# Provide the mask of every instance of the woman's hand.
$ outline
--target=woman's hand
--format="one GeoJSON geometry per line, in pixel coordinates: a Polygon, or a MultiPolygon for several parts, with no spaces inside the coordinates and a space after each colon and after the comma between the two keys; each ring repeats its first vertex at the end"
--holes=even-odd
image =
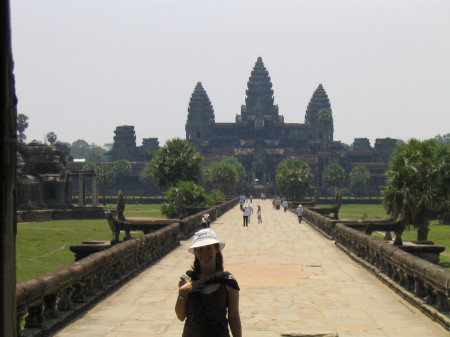
{"type": "Polygon", "coordinates": [[[197,280],[193,282],[191,278],[189,281],[179,288],[179,295],[176,302],[175,309],[177,316],[180,321],[184,321],[186,317],[186,305],[187,297],[189,293],[201,291],[205,286],[205,280],[197,280]]]}
{"type": "Polygon", "coordinates": [[[200,280],[192,281],[192,279],[191,278],[188,282],[179,288],[179,295],[185,298],[186,298],[189,293],[193,292],[197,292],[202,290],[205,286],[205,280],[200,280]]]}

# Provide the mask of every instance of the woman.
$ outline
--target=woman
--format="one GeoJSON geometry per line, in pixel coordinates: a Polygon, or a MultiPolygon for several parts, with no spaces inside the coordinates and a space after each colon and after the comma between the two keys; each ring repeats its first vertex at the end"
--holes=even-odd
{"type": "Polygon", "coordinates": [[[262,212],[261,207],[262,206],[258,205],[257,214],[258,223],[262,223],[262,212]]]}
{"type": "Polygon", "coordinates": [[[179,320],[185,322],[182,337],[229,337],[228,324],[233,337],[242,337],[242,331],[239,310],[239,286],[234,276],[223,269],[223,257],[221,252],[225,244],[219,241],[214,231],[209,228],[198,230],[194,235],[194,244],[187,250],[196,256],[191,270],[182,275],[179,284],[179,292],[175,307],[175,311],[179,320]]]}

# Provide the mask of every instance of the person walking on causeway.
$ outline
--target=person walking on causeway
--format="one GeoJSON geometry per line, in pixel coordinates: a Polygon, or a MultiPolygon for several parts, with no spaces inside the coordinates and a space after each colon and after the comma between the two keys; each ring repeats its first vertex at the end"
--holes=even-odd
{"type": "Polygon", "coordinates": [[[300,223],[302,222],[303,212],[303,208],[302,204],[299,204],[299,205],[296,210],[296,213],[298,217],[298,222],[300,223]]]}
{"type": "Polygon", "coordinates": [[[242,337],[242,329],[239,311],[239,287],[236,279],[231,273],[224,271],[222,251],[226,243],[219,241],[215,232],[209,228],[198,230],[194,235],[194,244],[187,250],[195,256],[192,268],[182,275],[179,284],[179,290],[175,310],[178,319],[185,322],[182,337],[230,337],[229,327],[233,337],[242,337]]]}
{"type": "Polygon", "coordinates": [[[262,219],[262,212],[261,207],[259,204],[257,210],[257,215],[258,223],[262,223],[263,222],[262,219]]]}
{"type": "Polygon", "coordinates": [[[288,208],[288,202],[285,198],[282,203],[283,209],[284,207],[284,212],[286,212],[288,208]]]}
{"type": "Polygon", "coordinates": [[[249,207],[251,206],[245,205],[243,209],[243,225],[244,227],[248,227],[248,224],[250,220],[251,213],[253,212],[252,208],[249,207]]]}

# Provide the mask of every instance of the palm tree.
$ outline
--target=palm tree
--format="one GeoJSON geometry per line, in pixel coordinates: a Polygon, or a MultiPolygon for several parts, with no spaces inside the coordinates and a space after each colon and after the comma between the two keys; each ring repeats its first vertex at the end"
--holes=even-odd
{"type": "Polygon", "coordinates": [[[401,218],[407,228],[411,226],[417,230],[418,236],[418,241],[426,241],[428,237],[429,225],[429,220],[432,214],[444,214],[450,209],[450,146],[438,143],[435,139],[420,141],[416,139],[412,139],[406,143],[399,144],[393,154],[390,168],[387,172],[388,180],[387,185],[384,189],[384,204],[388,214],[392,214],[396,218],[401,218]]]}
{"type": "Polygon", "coordinates": [[[356,166],[354,167],[353,167],[349,176],[350,180],[350,188],[352,192],[356,195],[361,196],[366,194],[370,182],[371,176],[370,171],[364,166],[356,166]]]}
{"type": "Polygon", "coordinates": [[[26,115],[22,114],[18,114],[17,117],[17,127],[18,139],[19,143],[23,144],[27,138],[24,132],[28,126],[28,118],[26,115]]]}
{"type": "Polygon", "coordinates": [[[97,165],[95,170],[99,183],[102,188],[103,194],[103,203],[107,202],[106,201],[106,186],[109,184],[113,183],[116,177],[114,168],[111,166],[107,165],[103,164],[105,165],[97,165]]]}
{"type": "Polygon", "coordinates": [[[305,161],[293,159],[284,159],[277,167],[276,176],[276,181],[279,191],[288,198],[294,200],[302,200],[310,186],[313,177],[310,166],[305,161]]]}
{"type": "Polygon", "coordinates": [[[160,189],[164,189],[168,187],[174,187],[178,181],[192,181],[197,183],[199,179],[202,165],[204,160],[196,151],[193,145],[179,138],[174,138],[167,141],[165,145],[155,152],[154,156],[150,163],[152,167],[152,175],[160,189]]]}
{"type": "Polygon", "coordinates": [[[322,180],[324,184],[330,191],[332,195],[336,195],[335,194],[342,186],[344,182],[345,178],[345,171],[342,166],[337,163],[331,163],[325,167],[323,175],[322,180]]]}
{"type": "Polygon", "coordinates": [[[326,146],[328,141],[328,135],[329,127],[333,121],[332,116],[331,110],[327,109],[323,109],[318,112],[318,120],[319,124],[323,129],[324,133],[323,138],[323,149],[326,150],[326,146]]]}
{"type": "Polygon", "coordinates": [[[57,135],[53,132],[48,132],[46,136],[47,139],[50,144],[51,145],[53,146],[57,139],[57,135]]]}

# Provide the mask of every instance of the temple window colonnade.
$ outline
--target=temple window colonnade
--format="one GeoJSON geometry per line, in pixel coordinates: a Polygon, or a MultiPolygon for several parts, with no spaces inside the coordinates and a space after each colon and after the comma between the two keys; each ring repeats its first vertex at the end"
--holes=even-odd
{"type": "MultiPolygon", "coordinates": [[[[73,171],[68,174],[72,182],[74,177],[78,180],[78,207],[82,207],[86,206],[86,184],[90,178],[91,184],[91,203],[93,207],[97,207],[99,203],[98,200],[98,192],[99,188],[98,184],[98,180],[94,171],[73,171]]],[[[72,195],[72,193],[69,194],[72,195]]]]}

